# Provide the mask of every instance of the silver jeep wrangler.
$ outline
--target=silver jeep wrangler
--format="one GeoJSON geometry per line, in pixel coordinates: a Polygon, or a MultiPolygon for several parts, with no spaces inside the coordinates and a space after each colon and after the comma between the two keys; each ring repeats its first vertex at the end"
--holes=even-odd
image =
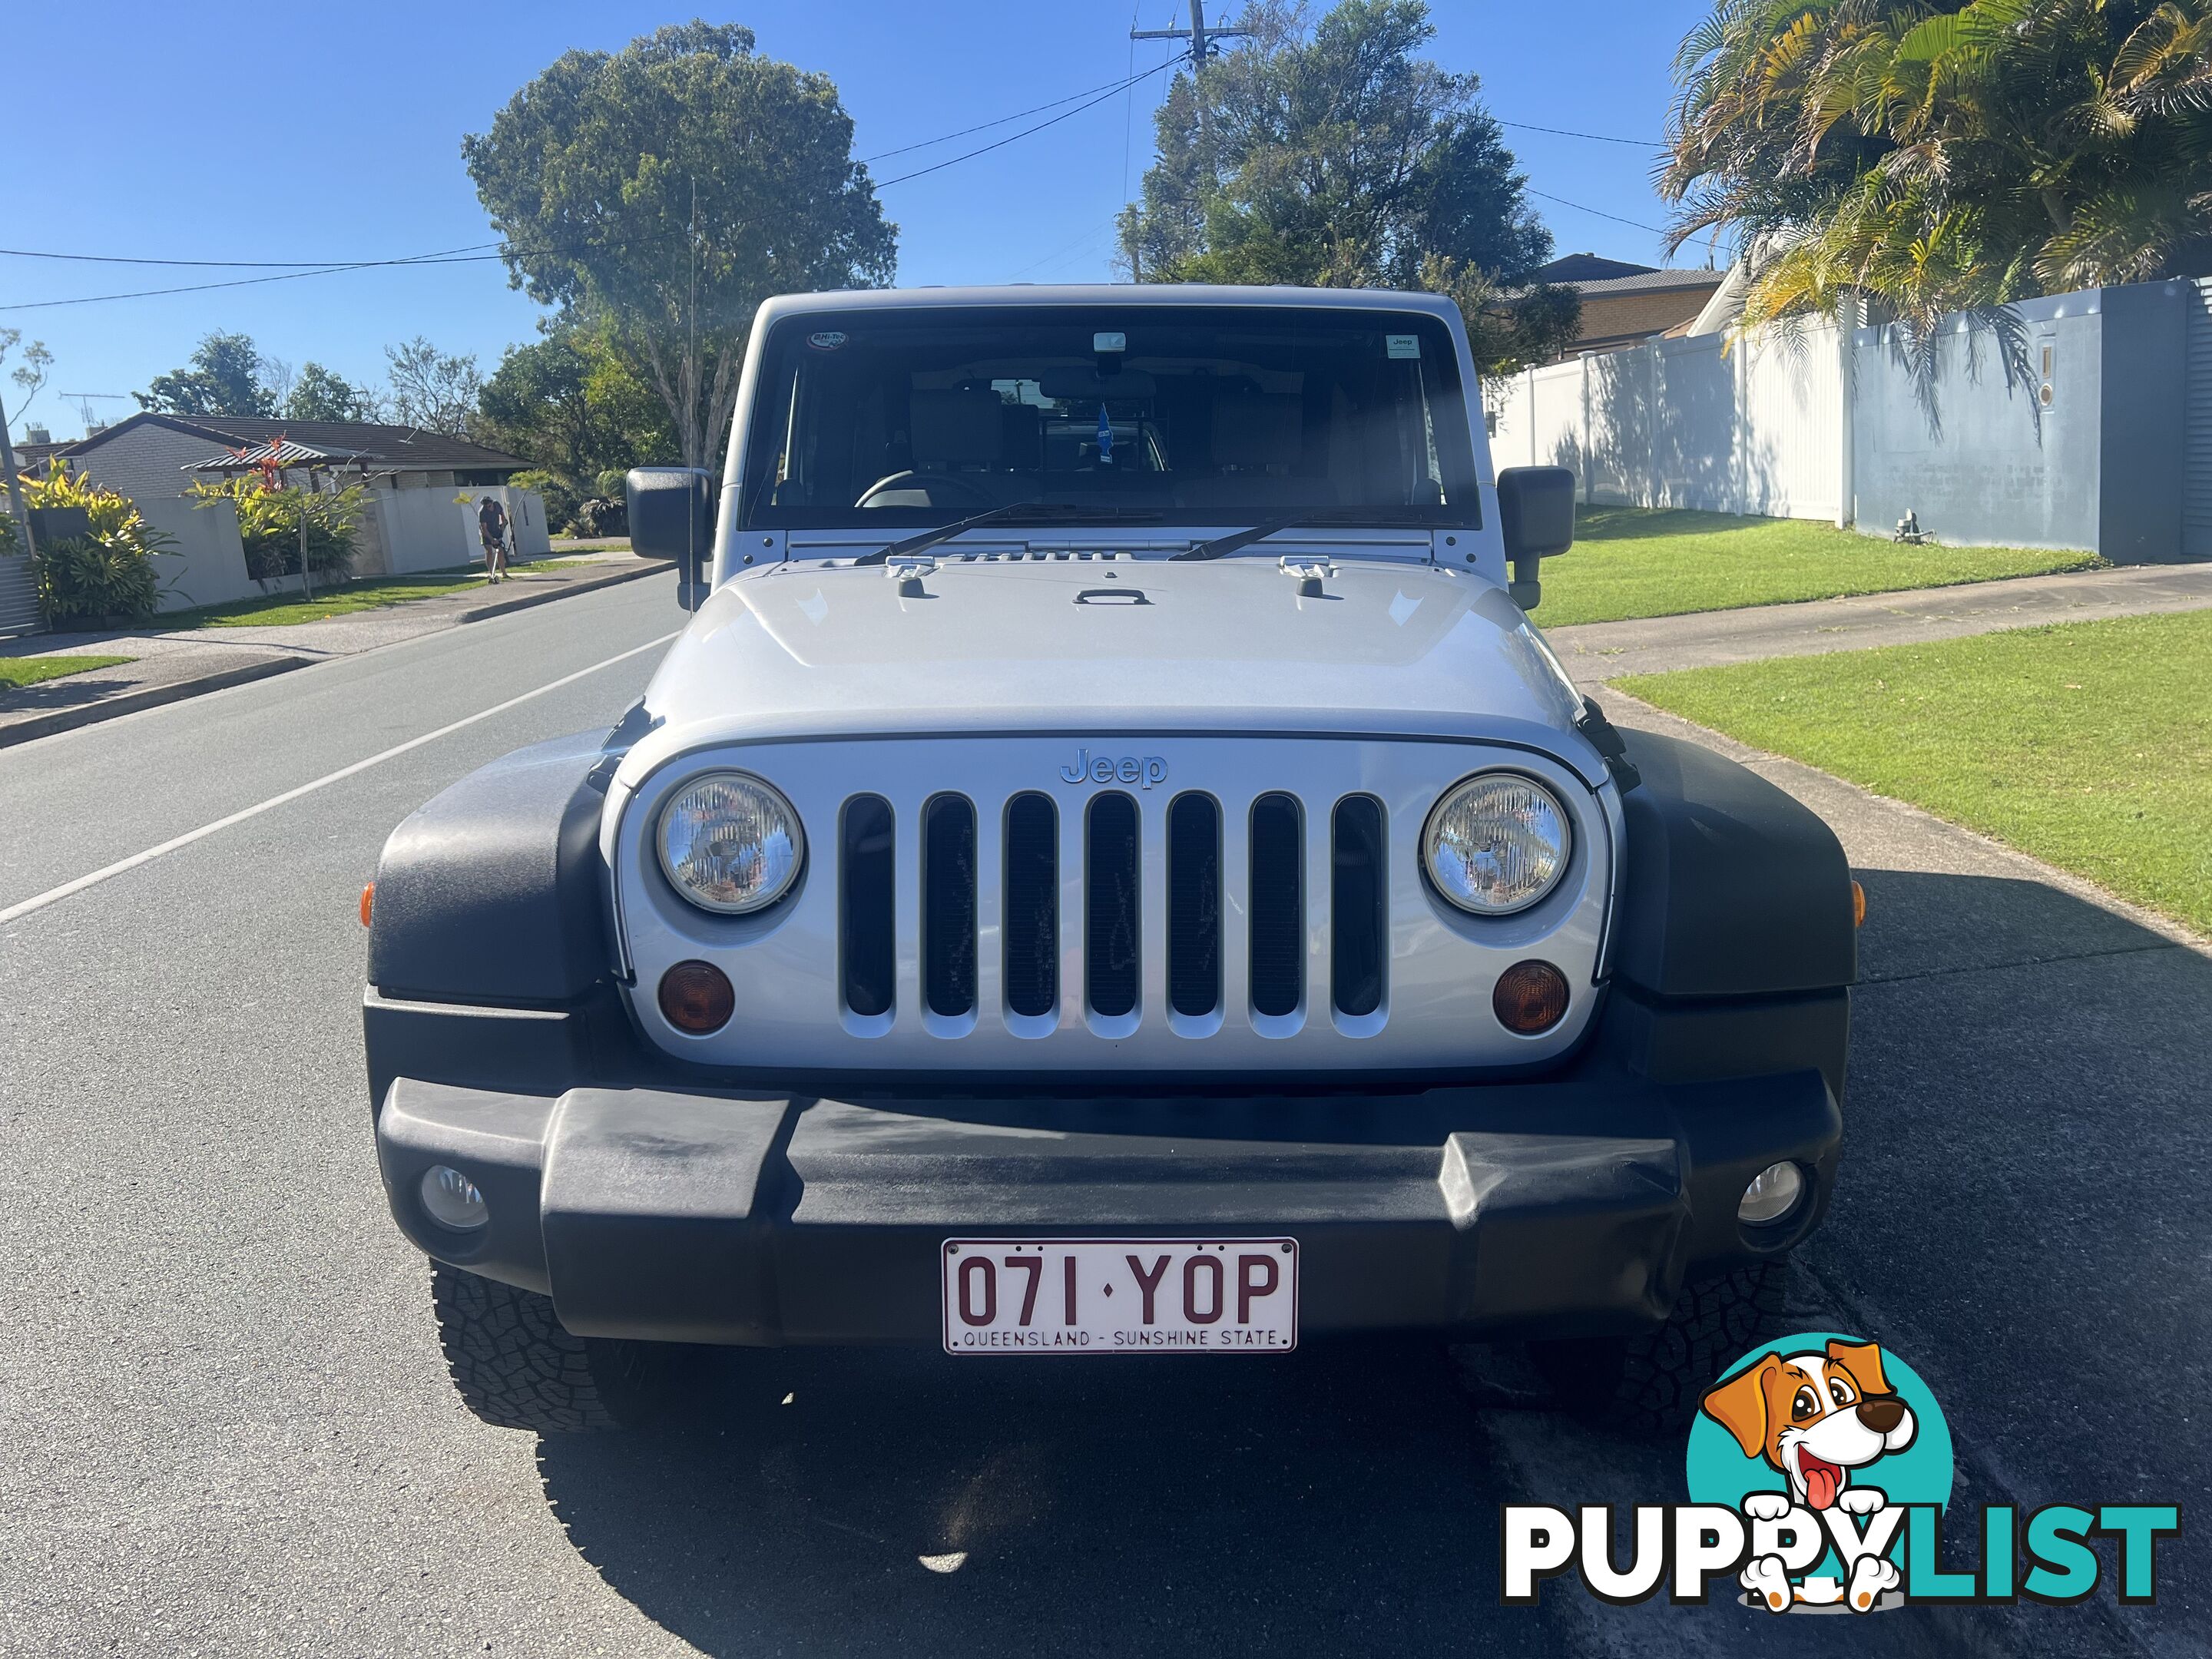
{"type": "Polygon", "coordinates": [[[1491,469],[1475,368],[1456,310],[1437,297],[1361,291],[1139,287],[829,294],[773,300],[756,320],[724,472],[643,469],[629,479],[636,550],[673,557],[690,623],[619,725],[519,751],[446,790],[390,837],[377,876],[365,1014],[376,1140],[393,1217],[432,1261],[436,1315],[458,1386],[487,1420],[543,1431],[624,1424],[655,1404],[683,1346],[921,1342],[951,1357],[1282,1354],[1306,1340],[1402,1330],[1529,1344],[1570,1403],[1650,1425],[1676,1419],[1779,1302],[1784,1257],[1820,1221],[1835,1176],[1854,945],[1849,870],[1826,827],[1764,781],[1692,745],[1609,726],[1530,625],[1540,562],[1572,541],[1574,478],[1562,468],[1491,469]]]}

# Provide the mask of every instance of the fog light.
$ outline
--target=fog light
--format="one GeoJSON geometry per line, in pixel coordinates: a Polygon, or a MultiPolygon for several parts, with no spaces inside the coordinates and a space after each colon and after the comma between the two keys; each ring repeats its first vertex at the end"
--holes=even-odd
{"type": "Polygon", "coordinates": [[[437,1224],[458,1231],[472,1231],[486,1224],[489,1212],[480,1189],[467,1176],[452,1167],[440,1164],[427,1170],[419,1186],[422,1208],[437,1224]]]}
{"type": "Polygon", "coordinates": [[[1514,964],[1501,975],[1493,990],[1493,1012],[1507,1030],[1521,1035],[1537,1035],[1555,1026],[1565,1013],[1569,1001],[1567,981],[1560,970],[1547,962],[1531,960],[1514,964]]]}
{"type": "Polygon", "coordinates": [[[664,973],[658,991],[659,1005],[665,1017],[678,1030],[694,1035],[711,1034],[726,1024],[734,1011],[734,988],[721,970],[708,962],[691,960],[677,963],[664,973]]]}
{"type": "Polygon", "coordinates": [[[1795,1211],[1804,1194],[1805,1183],[1802,1171],[1795,1163],[1780,1162],[1766,1167],[1746,1187],[1739,1205],[1739,1219],[1747,1225],[1765,1225],[1781,1221],[1795,1211]]]}

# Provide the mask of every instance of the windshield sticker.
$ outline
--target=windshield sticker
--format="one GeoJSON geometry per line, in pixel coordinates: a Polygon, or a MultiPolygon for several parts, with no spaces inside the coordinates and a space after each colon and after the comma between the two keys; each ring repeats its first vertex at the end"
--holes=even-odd
{"type": "Polygon", "coordinates": [[[1094,353],[1102,354],[1123,353],[1127,349],[1126,332],[1117,331],[1094,331],[1092,348],[1094,353]]]}
{"type": "Polygon", "coordinates": [[[834,351],[842,348],[848,343],[848,337],[843,331],[825,331],[811,333],[807,337],[807,343],[812,349],[823,351],[834,351]]]}
{"type": "Polygon", "coordinates": [[[1391,334],[1385,337],[1387,356],[1391,359],[1418,359],[1421,355],[1419,340],[1418,335],[1404,334],[1391,334]]]}

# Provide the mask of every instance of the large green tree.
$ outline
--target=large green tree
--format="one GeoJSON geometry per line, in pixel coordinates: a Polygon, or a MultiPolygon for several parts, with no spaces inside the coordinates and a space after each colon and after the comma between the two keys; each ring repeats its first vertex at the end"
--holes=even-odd
{"type": "Polygon", "coordinates": [[[1551,237],[1528,204],[1515,161],[1480,100],[1476,76],[1449,73],[1420,54],[1435,33],[1422,0],[1342,0],[1316,21],[1304,5],[1265,0],[1245,15],[1255,36],[1241,47],[1177,74],[1156,118],[1158,157],[1121,224],[1123,264],[1138,279],[1437,289],[1462,298],[1486,369],[1547,356],[1575,335],[1579,311],[1571,290],[1533,288],[1527,279],[1551,253],[1551,237]]]}
{"type": "Polygon", "coordinates": [[[483,386],[478,402],[478,428],[485,441],[526,459],[568,480],[579,495],[593,494],[599,474],[641,464],[672,460],[679,452],[668,412],[651,388],[640,381],[599,333],[555,323],[535,342],[509,348],[483,386]]]}
{"type": "Polygon", "coordinates": [[[852,125],[830,79],[757,54],[750,29],[696,21],[661,28],[617,52],[571,51],[529,83],[464,149],[470,173],[500,234],[514,283],[605,336],[665,402],[685,463],[702,465],[719,451],[730,417],[750,318],[761,301],[778,292],[882,284],[895,268],[895,228],[884,221],[866,171],[851,158],[852,125]]]}
{"type": "Polygon", "coordinates": [[[317,362],[311,360],[303,365],[276,412],[288,420],[300,421],[359,422],[376,421],[380,411],[378,395],[368,385],[357,385],[317,362]]]}
{"type": "Polygon", "coordinates": [[[143,409],[187,415],[268,416],[276,412],[276,395],[265,381],[263,361],[251,337],[240,332],[211,332],[203,337],[191,356],[190,366],[154,377],[146,391],[133,393],[143,409]]]}
{"type": "Polygon", "coordinates": [[[1923,373],[1931,364],[1938,319],[1951,310],[1997,311],[2014,300],[2089,286],[2212,272],[2212,0],[1720,0],[1711,16],[1684,41],[1676,63],[1680,88],[1661,189],[1680,204],[1674,241],[1713,234],[1729,239],[1753,269],[1746,323],[1826,312],[1859,299],[1894,321],[1923,373]]]}

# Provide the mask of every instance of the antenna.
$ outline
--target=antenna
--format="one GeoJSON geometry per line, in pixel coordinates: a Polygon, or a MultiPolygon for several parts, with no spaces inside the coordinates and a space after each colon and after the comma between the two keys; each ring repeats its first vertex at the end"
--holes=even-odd
{"type": "Polygon", "coordinates": [[[110,423],[99,419],[92,406],[94,401],[131,402],[127,394],[104,394],[63,392],[57,394],[61,398],[75,402],[88,437],[110,423]]]}

